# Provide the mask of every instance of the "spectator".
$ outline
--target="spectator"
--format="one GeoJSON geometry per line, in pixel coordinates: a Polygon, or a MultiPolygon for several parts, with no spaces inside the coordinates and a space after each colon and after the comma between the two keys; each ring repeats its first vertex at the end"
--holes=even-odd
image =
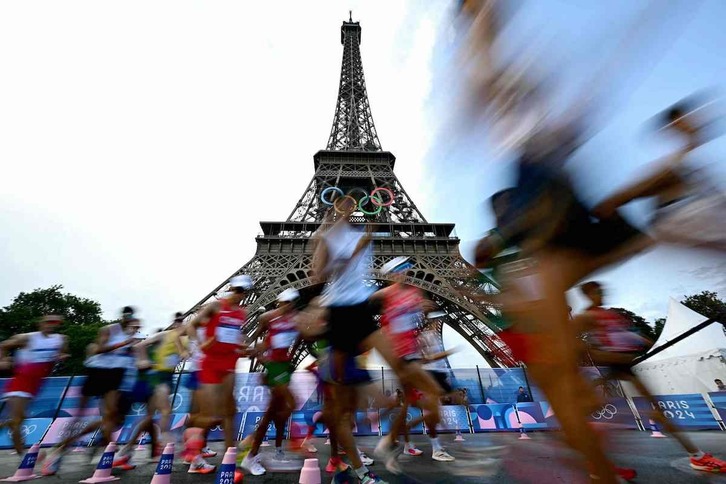
{"type": "Polygon", "coordinates": [[[517,403],[528,402],[532,402],[533,400],[529,394],[521,385],[518,389],[517,398],[517,403]]]}
{"type": "Polygon", "coordinates": [[[726,391],[726,386],[721,379],[715,379],[714,381],[716,384],[718,392],[719,391],[726,391]]]}
{"type": "Polygon", "coordinates": [[[402,406],[403,404],[403,394],[401,390],[400,389],[396,389],[396,395],[397,405],[402,406]]]}

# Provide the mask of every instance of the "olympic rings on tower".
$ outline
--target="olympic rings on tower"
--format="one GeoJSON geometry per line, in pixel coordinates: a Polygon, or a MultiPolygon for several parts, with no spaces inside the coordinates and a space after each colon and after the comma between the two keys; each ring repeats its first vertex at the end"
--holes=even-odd
{"type": "Polygon", "coordinates": [[[337,187],[333,186],[323,189],[320,195],[320,199],[323,204],[329,206],[333,206],[337,213],[343,213],[343,206],[339,203],[344,200],[350,200],[359,211],[366,215],[376,215],[380,213],[383,207],[387,207],[393,204],[395,196],[391,189],[384,187],[376,187],[370,194],[364,189],[359,187],[355,187],[349,190],[347,194],[337,187]],[[377,208],[371,211],[364,208],[369,202],[377,208]],[[358,193],[362,195],[360,199],[357,199],[352,195],[358,193]],[[382,193],[387,196],[387,201],[382,197],[382,193]],[[328,195],[334,192],[338,195],[328,195]]]}

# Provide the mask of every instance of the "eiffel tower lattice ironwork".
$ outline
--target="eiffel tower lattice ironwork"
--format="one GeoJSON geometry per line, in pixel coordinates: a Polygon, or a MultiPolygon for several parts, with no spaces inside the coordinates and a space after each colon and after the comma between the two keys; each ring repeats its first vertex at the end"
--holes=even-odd
{"type": "MultiPolygon", "coordinates": [[[[322,291],[323,282],[310,275],[314,246],[313,236],[323,223],[335,199],[346,194],[357,201],[359,209],[351,218],[351,222],[365,225],[373,232],[374,258],[371,270],[371,284],[383,285],[387,279],[377,270],[386,262],[397,256],[409,256],[413,266],[406,275],[406,282],[422,289],[447,314],[442,320],[466,339],[494,367],[509,367],[518,365],[509,350],[496,334],[492,322],[498,315],[492,308],[471,298],[471,291],[484,289],[489,292],[496,289],[493,280],[485,283],[473,276],[476,272],[459,254],[459,240],[454,234],[454,224],[428,222],[407,194],[394,173],[395,156],[382,150],[376,133],[366,92],[360,53],[361,26],[351,19],[341,25],[341,42],[344,46],[340,85],[333,125],[327,147],[314,155],[315,174],[286,221],[276,222],[261,221],[262,234],[256,237],[257,249],[253,258],[231,275],[197,303],[188,313],[193,313],[206,303],[216,298],[226,290],[230,278],[241,273],[251,276],[255,285],[246,302],[251,317],[243,331],[250,336],[256,328],[258,315],[273,303],[280,292],[289,287],[297,288],[306,300],[322,291]]],[[[295,348],[294,361],[298,365],[308,353],[306,344],[301,343],[295,348]]],[[[253,360],[249,369],[260,370],[258,362],[253,360]]],[[[442,325],[438,325],[440,336],[442,325]]]]}

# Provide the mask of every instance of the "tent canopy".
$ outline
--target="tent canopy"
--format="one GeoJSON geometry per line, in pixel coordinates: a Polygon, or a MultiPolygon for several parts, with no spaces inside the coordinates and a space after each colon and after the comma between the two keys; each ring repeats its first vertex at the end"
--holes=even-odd
{"type": "MultiPolygon", "coordinates": [[[[714,323],[670,347],[648,359],[644,363],[708,352],[715,349],[726,349],[726,338],[722,324],[714,323]]],[[[708,319],[678,302],[674,298],[670,298],[667,318],[662,332],[650,351],[659,347],[704,321],[708,319]]]]}

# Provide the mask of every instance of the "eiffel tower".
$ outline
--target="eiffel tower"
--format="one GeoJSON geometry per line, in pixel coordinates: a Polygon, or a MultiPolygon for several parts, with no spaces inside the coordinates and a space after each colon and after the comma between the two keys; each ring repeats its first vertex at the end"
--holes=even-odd
{"type": "MultiPolygon", "coordinates": [[[[332,127],[326,148],[313,155],[315,173],[300,199],[286,220],[277,222],[261,221],[262,234],[256,237],[257,249],[253,258],[232,274],[196,304],[187,314],[192,313],[224,292],[231,277],[243,273],[252,277],[255,287],[245,302],[251,316],[243,331],[249,335],[256,329],[258,315],[274,302],[279,293],[289,287],[296,288],[308,300],[321,292],[324,282],[310,275],[314,244],[311,238],[324,222],[327,213],[335,209],[335,202],[345,196],[353,198],[359,206],[350,219],[352,223],[365,225],[372,231],[374,250],[371,284],[384,285],[386,277],[377,270],[386,262],[397,256],[409,256],[413,266],[407,273],[406,282],[423,290],[446,314],[438,325],[439,337],[443,324],[447,324],[467,340],[494,367],[510,367],[518,365],[505,344],[497,337],[492,323],[499,315],[492,309],[468,296],[474,290],[496,291],[495,281],[471,276],[477,272],[460,255],[458,238],[453,234],[454,223],[429,223],[408,195],[394,173],[395,155],[382,149],[375,128],[367,95],[360,51],[361,29],[359,22],[353,22],[352,16],[341,27],[343,54],[337,103],[332,127]]],[[[294,364],[299,364],[308,353],[307,345],[301,343],[294,350],[294,364]]],[[[261,370],[259,363],[253,360],[249,371],[261,370]]]]}

